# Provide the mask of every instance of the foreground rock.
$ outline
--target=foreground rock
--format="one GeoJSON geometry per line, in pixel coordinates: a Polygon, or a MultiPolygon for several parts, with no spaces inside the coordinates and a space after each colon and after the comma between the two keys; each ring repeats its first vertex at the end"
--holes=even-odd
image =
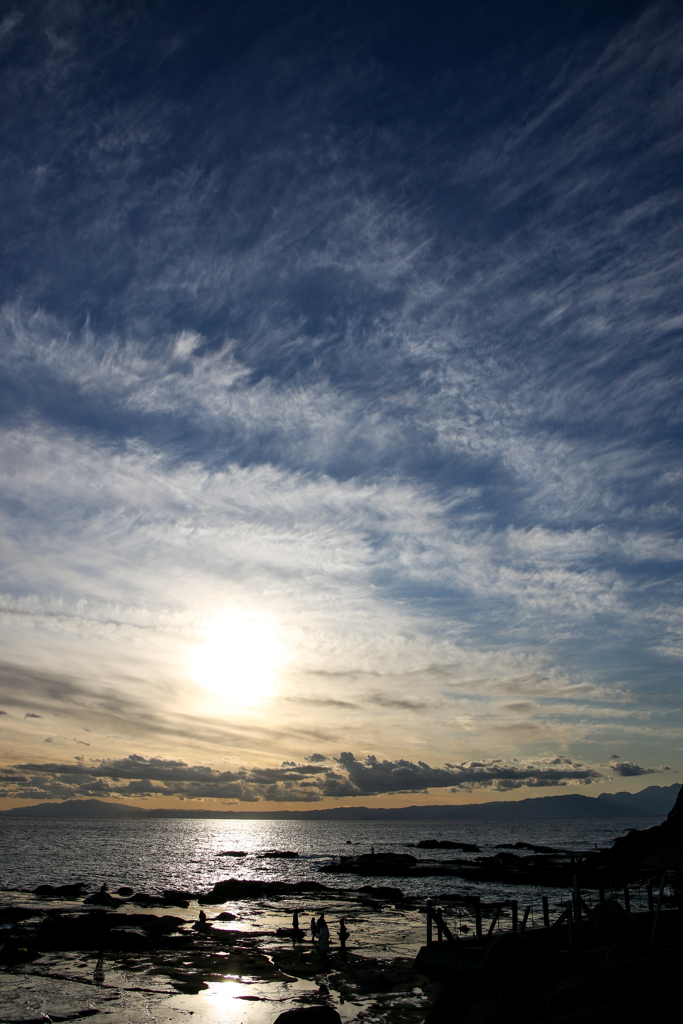
{"type": "Polygon", "coordinates": [[[323,1006],[296,1008],[285,1011],[276,1018],[275,1024],[341,1024],[341,1018],[337,1012],[331,1006],[323,1005],[323,1006]]]}
{"type": "Polygon", "coordinates": [[[680,869],[683,858],[683,788],[679,792],[674,806],[663,823],[643,831],[631,830],[627,835],[616,840],[611,848],[595,855],[591,862],[596,866],[626,876],[664,871],[668,869],[680,869]]]}

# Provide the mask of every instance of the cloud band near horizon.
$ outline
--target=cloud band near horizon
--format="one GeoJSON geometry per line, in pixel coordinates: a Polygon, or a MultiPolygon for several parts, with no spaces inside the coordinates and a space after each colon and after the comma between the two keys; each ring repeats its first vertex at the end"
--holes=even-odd
{"type": "Polygon", "coordinates": [[[617,777],[632,777],[670,771],[670,767],[644,768],[629,762],[612,761],[606,765],[584,765],[563,756],[521,764],[503,764],[499,759],[433,768],[424,762],[378,760],[373,754],[358,761],[351,752],[342,752],[336,759],[312,754],[307,763],[285,762],[278,768],[243,768],[223,772],[204,765],[190,765],[182,761],[132,755],[117,760],[86,764],[83,758],[73,764],[37,763],[12,765],[0,772],[0,797],[36,800],[91,797],[119,799],[141,798],[193,800],[216,800],[229,803],[277,802],[310,803],[333,799],[421,793],[434,789],[445,789],[451,793],[487,790],[501,794],[515,790],[587,785],[617,777]]]}

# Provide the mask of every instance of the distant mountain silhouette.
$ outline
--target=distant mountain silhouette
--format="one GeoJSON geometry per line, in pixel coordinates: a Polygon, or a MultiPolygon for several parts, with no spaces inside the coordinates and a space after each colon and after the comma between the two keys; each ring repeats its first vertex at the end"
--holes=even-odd
{"type": "Polygon", "coordinates": [[[93,799],[70,800],[59,803],[51,802],[42,803],[34,806],[17,807],[0,813],[9,816],[57,816],[80,817],[115,818],[148,816],[149,811],[143,808],[93,799]]]}
{"type": "MultiPolygon", "coordinates": [[[[616,804],[628,809],[645,807],[649,808],[647,813],[666,815],[672,809],[681,786],[675,783],[668,786],[649,786],[638,793],[633,794],[625,791],[614,794],[600,794],[596,799],[608,801],[612,804],[616,804]]],[[[641,813],[637,809],[634,813],[641,813]]]]}
{"type": "Polygon", "coordinates": [[[5,816],[45,816],[107,818],[159,818],[285,820],[320,820],[341,821],[364,820],[428,821],[441,820],[500,820],[566,818],[572,817],[585,818],[666,815],[673,807],[681,785],[673,784],[666,787],[650,786],[635,794],[624,792],[591,797],[573,793],[523,799],[518,801],[497,801],[479,804],[414,806],[395,808],[342,807],[326,809],[267,811],[243,811],[151,809],[97,800],[73,800],[14,808],[0,813],[5,816]]]}

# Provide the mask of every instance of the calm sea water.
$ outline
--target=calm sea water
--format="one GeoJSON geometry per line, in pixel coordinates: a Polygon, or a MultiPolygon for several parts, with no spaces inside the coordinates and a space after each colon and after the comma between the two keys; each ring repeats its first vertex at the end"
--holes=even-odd
{"type": "MultiPolygon", "coordinates": [[[[318,874],[319,866],[342,854],[370,852],[412,853],[419,857],[447,859],[462,855],[449,851],[418,851],[412,847],[425,838],[476,843],[484,854],[495,854],[497,845],[519,841],[578,851],[610,846],[614,839],[632,828],[645,829],[659,823],[664,818],[571,819],[469,822],[321,822],[189,820],[111,820],[36,818],[0,818],[0,888],[7,890],[29,890],[42,883],[63,884],[81,880],[94,888],[106,882],[112,890],[123,884],[151,892],[172,888],[206,891],[219,879],[230,878],[294,881],[315,879],[331,886],[347,888],[380,883],[382,879],[318,874]],[[292,850],[299,855],[291,859],[268,859],[262,855],[273,850],[292,850]],[[238,858],[225,856],[226,851],[243,851],[248,855],[238,858]]],[[[424,898],[436,892],[456,892],[478,888],[454,878],[395,879],[406,895],[424,898]]],[[[495,887],[482,890],[483,896],[496,896],[495,887]]]]}

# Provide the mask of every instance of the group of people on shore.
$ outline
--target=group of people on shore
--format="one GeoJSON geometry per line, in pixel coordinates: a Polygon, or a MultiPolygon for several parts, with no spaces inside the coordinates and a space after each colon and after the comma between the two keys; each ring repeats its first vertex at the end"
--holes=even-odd
{"type": "MultiPolygon", "coordinates": [[[[325,963],[330,947],[330,931],[323,912],[318,919],[313,916],[310,924],[311,940],[314,944],[317,938],[321,959],[325,963]]],[[[344,918],[341,918],[338,933],[340,948],[340,957],[345,960],[347,955],[346,942],[350,933],[346,927],[344,918]]],[[[295,910],[293,916],[293,931],[295,935],[299,932],[304,935],[300,928],[298,910],[295,910]]]]}

